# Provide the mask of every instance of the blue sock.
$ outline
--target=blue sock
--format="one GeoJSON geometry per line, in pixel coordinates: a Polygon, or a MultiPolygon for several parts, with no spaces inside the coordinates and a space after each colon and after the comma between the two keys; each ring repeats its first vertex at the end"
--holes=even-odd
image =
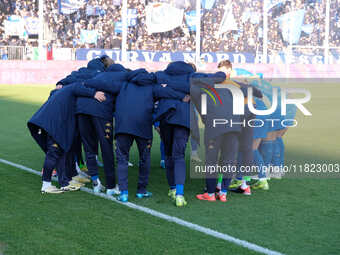
{"type": "Polygon", "coordinates": [[[280,148],[280,158],[279,162],[280,166],[284,166],[285,151],[285,147],[282,137],[278,137],[280,138],[277,138],[280,148]]]}
{"type": "Polygon", "coordinates": [[[230,178],[224,178],[222,182],[222,186],[221,189],[222,191],[226,191],[228,188],[230,184],[232,179],[230,178]]]}
{"type": "Polygon", "coordinates": [[[91,176],[91,180],[94,181],[95,181],[99,178],[98,175],[94,175],[96,176],[91,176]]]}
{"type": "Polygon", "coordinates": [[[243,174],[240,169],[242,164],[242,152],[240,151],[238,152],[237,165],[237,170],[236,179],[238,180],[242,180],[243,174]]]}
{"type": "Polygon", "coordinates": [[[274,165],[272,166],[280,166],[280,160],[281,154],[280,147],[280,143],[277,138],[274,142],[273,145],[273,151],[272,162],[270,162],[274,165]]]}
{"type": "Polygon", "coordinates": [[[177,186],[176,184],[176,195],[184,195],[184,185],[182,185],[178,184],[177,186]]]}
{"type": "Polygon", "coordinates": [[[165,160],[165,149],[164,144],[161,140],[160,145],[161,159],[161,160],[165,160]]]}
{"type": "Polygon", "coordinates": [[[254,150],[254,162],[255,164],[259,169],[258,177],[261,178],[266,178],[266,174],[263,168],[264,164],[264,161],[262,156],[260,152],[258,151],[260,150],[254,150]]]}
{"type": "Polygon", "coordinates": [[[176,189],[176,186],[170,186],[170,188],[171,190],[176,189]]]}
{"type": "Polygon", "coordinates": [[[227,194],[227,190],[223,189],[225,190],[221,190],[220,193],[225,194],[227,194]]]}
{"type": "Polygon", "coordinates": [[[121,193],[121,195],[128,195],[128,190],[122,190],[121,193]]]}
{"type": "Polygon", "coordinates": [[[259,151],[263,157],[264,165],[268,167],[271,164],[273,156],[273,141],[263,141],[260,146],[259,151]]]}

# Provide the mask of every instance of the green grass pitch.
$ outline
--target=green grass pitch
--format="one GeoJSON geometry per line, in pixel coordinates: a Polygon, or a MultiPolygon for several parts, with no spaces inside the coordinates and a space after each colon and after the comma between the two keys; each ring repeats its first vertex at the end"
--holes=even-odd
{"type": "MultiPolygon", "coordinates": [[[[251,254],[256,253],[233,244],[183,227],[83,192],[76,192],[58,195],[40,195],[40,177],[0,163],[0,254],[169,254],[251,254]]],[[[205,181],[188,178],[185,193],[188,203],[187,208],[177,208],[168,200],[167,193],[168,189],[164,170],[159,168],[159,138],[155,133],[152,151],[152,165],[149,189],[154,194],[153,198],[140,201],[134,198],[138,160],[135,146],[130,156],[135,166],[129,169],[129,191],[132,202],[218,231],[285,254],[340,254],[340,218],[339,179],[287,179],[270,181],[270,191],[255,191],[252,196],[247,197],[239,194],[230,194],[228,203],[208,203],[196,200],[195,195],[202,190],[205,181]]],[[[312,118],[298,115],[299,127],[289,130],[284,140],[286,145],[286,163],[340,163],[340,115],[339,111],[340,87],[335,84],[307,84],[312,94],[312,100],[306,105],[313,114],[312,118]]],[[[44,155],[32,139],[26,127],[26,122],[47,98],[52,86],[17,86],[0,85],[0,158],[40,170],[42,166],[44,155]]]]}

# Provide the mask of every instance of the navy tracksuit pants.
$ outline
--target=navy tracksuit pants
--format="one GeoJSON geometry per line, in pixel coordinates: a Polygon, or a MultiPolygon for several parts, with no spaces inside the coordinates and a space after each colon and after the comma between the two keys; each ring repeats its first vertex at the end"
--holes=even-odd
{"type": "Polygon", "coordinates": [[[97,163],[96,156],[98,152],[98,139],[101,149],[102,155],[106,180],[106,186],[108,190],[114,188],[116,182],[115,177],[114,159],[113,148],[113,125],[112,120],[110,121],[101,118],[83,114],[79,114],[78,117],[78,126],[80,133],[85,152],[88,172],[91,177],[98,176],[98,168],[97,163]]]}
{"type": "MultiPolygon", "coordinates": [[[[242,128],[239,138],[239,148],[238,165],[238,169],[240,170],[240,166],[246,167],[250,167],[253,165],[254,161],[253,143],[253,139],[254,129],[253,127],[248,126],[248,121],[255,118],[255,117],[256,116],[249,112],[248,105],[246,108],[245,122],[246,120],[246,126],[242,128]]],[[[240,179],[245,174],[240,171],[238,171],[237,178],[240,179]]],[[[247,175],[257,174],[257,172],[253,173],[249,172],[245,175],[249,174],[247,175]]]]}
{"type": "Polygon", "coordinates": [[[85,164],[83,159],[82,152],[82,146],[80,134],[78,132],[78,134],[75,139],[74,144],[74,150],[76,161],[78,164],[78,165],[82,164],[83,165],[85,164]]]}
{"type": "Polygon", "coordinates": [[[117,168],[117,172],[119,188],[122,191],[128,191],[128,168],[129,152],[134,140],[136,141],[139,153],[139,172],[137,189],[137,193],[145,193],[148,183],[150,168],[150,155],[152,140],[147,139],[135,136],[128,134],[117,134],[116,137],[116,146],[117,168]]]}
{"type": "Polygon", "coordinates": [[[44,181],[51,182],[52,174],[53,170],[56,169],[58,176],[58,181],[61,187],[69,186],[69,182],[73,176],[71,176],[72,174],[71,168],[72,166],[71,162],[73,162],[72,158],[73,156],[71,152],[65,153],[61,147],[57,144],[51,136],[47,136],[47,149],[44,163],[43,168],[42,180],[44,181]]]}
{"type": "Polygon", "coordinates": [[[160,128],[161,138],[164,144],[165,152],[165,158],[166,174],[169,186],[173,188],[177,185],[185,185],[186,173],[185,153],[186,147],[190,133],[189,129],[183,126],[167,124],[166,122],[162,121],[160,123],[160,128]]]}
{"type": "MultiPolygon", "coordinates": [[[[229,132],[210,140],[205,144],[206,148],[206,166],[215,166],[217,165],[230,167],[235,167],[237,163],[237,158],[239,147],[239,134],[236,132],[229,132]],[[219,160],[219,154],[221,158],[219,160]]],[[[217,173],[212,173],[206,172],[206,184],[208,193],[214,193],[216,189],[217,173]]],[[[223,173],[222,190],[228,190],[229,185],[232,177],[234,173],[231,171],[226,173],[223,173]]]]}

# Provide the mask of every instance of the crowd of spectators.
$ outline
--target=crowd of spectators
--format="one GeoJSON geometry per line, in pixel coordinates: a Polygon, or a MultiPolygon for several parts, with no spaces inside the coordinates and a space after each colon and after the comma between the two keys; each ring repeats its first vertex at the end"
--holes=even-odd
{"type": "Polygon", "coordinates": [[[329,36],[330,46],[333,47],[340,47],[340,0],[332,0],[330,6],[330,38],[329,36]]]}
{"type": "Polygon", "coordinates": [[[38,0],[18,0],[14,1],[8,0],[0,0],[0,45],[12,46],[16,46],[35,45],[33,41],[29,41],[26,37],[25,39],[18,36],[10,36],[5,34],[5,26],[4,21],[10,16],[15,15],[19,17],[33,17],[38,18],[38,0]]]}
{"type": "MultiPolygon", "coordinates": [[[[115,29],[121,22],[121,0],[77,0],[82,3],[77,10],[70,14],[63,14],[59,12],[58,1],[54,0],[44,0],[44,33],[46,38],[51,41],[54,47],[79,48],[96,48],[119,49],[121,46],[122,34],[115,29]],[[98,30],[98,38],[97,43],[87,44],[82,42],[80,34],[82,30],[98,30]]],[[[209,10],[203,9],[201,21],[201,52],[247,52],[251,53],[262,52],[263,40],[263,0],[216,0],[214,6],[209,10]],[[222,33],[218,33],[225,11],[225,6],[230,3],[232,7],[232,12],[238,29],[222,33]]],[[[195,47],[195,32],[190,30],[184,18],[181,26],[171,31],[160,33],[149,34],[146,25],[146,5],[153,2],[167,2],[188,12],[196,9],[196,0],[128,0],[128,8],[137,10],[136,25],[128,27],[127,48],[133,50],[168,51],[193,51],[195,47]]],[[[285,13],[305,8],[304,24],[310,24],[314,27],[310,33],[302,32],[298,44],[309,46],[323,46],[325,37],[325,22],[326,0],[295,0],[293,1],[283,1],[270,10],[268,21],[268,46],[269,54],[284,51],[289,45],[283,38],[277,18],[285,13]]],[[[26,39],[15,37],[5,36],[4,25],[4,20],[12,15],[37,17],[38,9],[38,0],[0,0],[0,45],[28,45],[26,39]]],[[[330,27],[330,47],[340,47],[340,0],[331,0],[330,27]]]]}
{"type": "Polygon", "coordinates": [[[45,7],[44,17],[46,22],[54,40],[54,46],[61,47],[72,48],[76,47],[78,48],[83,47],[90,48],[88,47],[107,48],[119,48],[121,44],[121,36],[114,34],[114,27],[116,22],[120,21],[120,3],[116,4],[111,0],[90,0],[82,5],[77,11],[71,14],[67,15],[59,13],[57,1],[47,0],[45,7]],[[85,30],[98,30],[98,35],[97,45],[86,44],[82,44],[80,38],[80,33],[82,29],[85,30]],[[95,15],[87,15],[89,7],[99,7],[103,11],[95,15]]]}

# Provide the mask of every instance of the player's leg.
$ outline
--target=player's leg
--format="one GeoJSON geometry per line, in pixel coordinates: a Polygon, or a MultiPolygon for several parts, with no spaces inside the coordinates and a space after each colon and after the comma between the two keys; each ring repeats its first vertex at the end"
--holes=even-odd
{"type": "MultiPolygon", "coordinates": [[[[220,145],[221,137],[218,137],[214,139],[211,139],[205,143],[205,159],[206,157],[205,166],[207,167],[211,166],[215,166],[218,162],[218,158],[220,149],[220,145]]],[[[216,172],[212,172],[206,171],[206,190],[207,191],[202,194],[198,194],[197,193],[196,198],[200,200],[211,201],[216,201],[215,193],[216,189],[216,178],[217,174],[216,172]]]]}
{"type": "Polygon", "coordinates": [[[288,129],[289,128],[284,128],[286,129],[280,130],[279,136],[280,152],[281,150],[280,157],[280,165],[284,166],[285,156],[285,145],[283,141],[283,137],[287,131],[288,129]]]}
{"type": "Polygon", "coordinates": [[[227,166],[230,170],[228,173],[224,174],[224,176],[220,193],[219,192],[218,198],[223,202],[227,202],[226,198],[228,189],[230,185],[232,176],[233,176],[233,171],[231,170],[236,168],[238,152],[239,152],[239,134],[235,132],[231,132],[224,135],[222,140],[221,143],[221,161],[223,166],[227,166]]]}
{"type": "Polygon", "coordinates": [[[257,138],[253,140],[253,144],[254,162],[255,166],[257,166],[258,172],[258,180],[251,185],[253,187],[251,188],[258,189],[269,190],[269,185],[267,181],[266,174],[265,166],[264,161],[262,155],[259,151],[259,147],[261,143],[262,139],[263,138],[257,138]]]}
{"type": "MultiPolygon", "coordinates": [[[[229,188],[229,190],[233,191],[237,191],[240,192],[239,190],[242,185],[243,181],[243,174],[241,173],[241,169],[243,157],[243,153],[240,149],[238,152],[237,161],[237,172],[236,176],[232,179],[229,188]]],[[[242,133],[241,132],[240,137],[242,137],[242,133]]]]}
{"type": "Polygon", "coordinates": [[[258,172],[258,180],[255,180],[257,181],[251,183],[252,188],[257,189],[269,190],[269,185],[267,179],[266,166],[264,161],[263,156],[260,151],[259,148],[264,139],[268,138],[267,137],[268,130],[269,126],[267,122],[265,120],[264,116],[257,116],[257,118],[262,119],[263,123],[263,125],[262,126],[260,122],[256,123],[256,127],[254,127],[253,139],[253,145],[254,163],[257,168],[258,172]]]}
{"type": "Polygon", "coordinates": [[[72,151],[67,151],[69,152],[64,153],[58,162],[57,167],[58,178],[58,182],[59,182],[63,191],[75,191],[79,190],[82,185],[83,187],[83,184],[78,183],[74,182],[70,176],[73,171],[75,161],[74,160],[74,155],[72,151]]]}
{"type": "Polygon", "coordinates": [[[118,199],[123,202],[127,202],[128,200],[128,168],[129,152],[135,138],[131,135],[125,134],[117,134],[116,137],[116,148],[117,166],[118,186],[119,184],[120,195],[118,199]]]}
{"type": "Polygon", "coordinates": [[[282,135],[286,132],[286,129],[280,129],[275,132],[276,134],[276,138],[274,142],[274,145],[272,163],[276,171],[274,177],[280,179],[282,176],[283,175],[282,170],[284,163],[284,144],[282,139],[282,135]]]}
{"type": "Polygon", "coordinates": [[[147,188],[150,170],[150,157],[152,142],[152,140],[145,139],[137,137],[135,137],[136,142],[139,153],[139,174],[138,179],[137,192],[136,197],[138,198],[151,197],[152,193],[147,191],[147,188]]]}
{"type": "Polygon", "coordinates": [[[165,169],[165,156],[166,158],[165,153],[165,147],[163,142],[161,139],[160,144],[160,150],[161,156],[160,167],[164,169],[165,169]]]}
{"type": "Polygon", "coordinates": [[[198,154],[198,150],[199,146],[195,139],[192,137],[190,138],[191,146],[191,160],[193,160],[198,162],[202,162],[202,161],[199,156],[198,154]]]}
{"type": "Polygon", "coordinates": [[[74,168],[71,170],[75,170],[76,171],[69,174],[72,176],[72,181],[80,183],[86,183],[90,182],[90,178],[86,172],[88,171],[88,170],[83,160],[82,155],[82,149],[81,138],[79,132],[79,130],[77,130],[77,134],[71,149],[73,153],[74,168]]]}
{"type": "Polygon", "coordinates": [[[98,147],[98,142],[95,128],[92,122],[92,116],[88,115],[81,114],[77,116],[78,121],[78,125],[81,138],[85,151],[86,161],[88,169],[88,173],[90,176],[93,183],[93,188],[96,193],[103,191],[105,187],[101,183],[99,176],[97,163],[96,158],[98,147]]]}
{"type": "Polygon", "coordinates": [[[79,169],[79,170],[77,168],[77,172],[79,173],[83,173],[79,171],[84,171],[86,172],[88,171],[85,163],[83,158],[82,151],[82,147],[81,138],[78,130],[78,134],[76,136],[74,144],[74,148],[76,160],[76,164],[78,165],[79,169]]]}
{"type": "Polygon", "coordinates": [[[175,126],[174,129],[173,135],[172,156],[174,164],[174,175],[176,187],[176,206],[185,206],[187,203],[184,198],[184,187],[186,176],[186,171],[185,152],[190,133],[190,130],[187,128],[179,126],[175,126]]]}
{"type": "Polygon", "coordinates": [[[160,152],[161,154],[160,167],[164,169],[166,168],[165,165],[165,151],[164,144],[161,138],[160,129],[160,122],[158,121],[154,123],[155,130],[156,130],[160,137],[160,152]]]}
{"type": "Polygon", "coordinates": [[[56,143],[52,137],[48,136],[47,139],[47,149],[45,157],[44,165],[43,166],[42,181],[42,185],[41,192],[44,193],[60,193],[64,192],[62,190],[57,188],[51,184],[52,174],[53,170],[57,167],[58,162],[63,155],[63,151],[61,147],[56,143]]]}
{"type": "Polygon", "coordinates": [[[119,187],[115,188],[116,184],[115,171],[114,159],[113,146],[113,125],[112,121],[110,121],[97,117],[92,117],[92,121],[96,131],[97,137],[99,141],[100,146],[104,165],[104,170],[105,174],[107,194],[110,195],[116,195],[119,193],[117,188],[119,187]]]}
{"type": "MultiPolygon", "coordinates": [[[[253,148],[252,150],[253,142],[253,128],[247,125],[241,129],[242,131],[239,136],[239,149],[237,163],[238,161],[238,171],[237,176],[235,182],[230,185],[230,190],[234,190],[234,191],[242,193],[246,195],[251,195],[251,191],[250,186],[246,184],[246,176],[252,174],[251,172],[245,173],[245,170],[249,170],[252,169],[253,163],[253,148]]],[[[253,115],[249,115],[246,120],[246,123],[248,123],[248,119],[252,119],[253,115]]]]}
{"type": "Polygon", "coordinates": [[[174,162],[172,156],[173,135],[173,133],[174,129],[172,125],[169,125],[162,121],[160,123],[160,130],[161,140],[163,141],[164,145],[165,155],[165,159],[166,175],[169,187],[169,189],[168,196],[173,199],[175,199],[176,191],[176,187],[174,173],[174,162]]]}
{"type": "Polygon", "coordinates": [[[260,145],[259,147],[259,151],[263,158],[265,168],[266,166],[267,172],[267,177],[271,176],[270,175],[270,170],[273,154],[273,145],[276,138],[275,132],[271,131],[267,133],[267,137],[262,140],[260,145]]]}

